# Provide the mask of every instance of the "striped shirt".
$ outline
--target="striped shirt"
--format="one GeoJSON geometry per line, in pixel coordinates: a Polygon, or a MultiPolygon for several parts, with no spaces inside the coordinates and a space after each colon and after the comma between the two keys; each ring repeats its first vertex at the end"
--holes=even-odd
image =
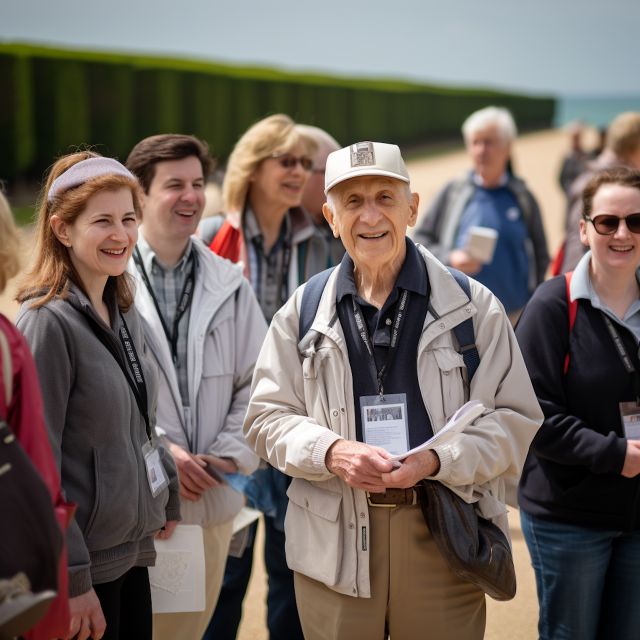
{"type": "Polygon", "coordinates": [[[288,275],[292,252],[291,225],[288,212],[285,217],[277,240],[268,254],[264,252],[263,235],[254,214],[248,206],[244,218],[244,232],[247,249],[251,285],[255,293],[266,321],[270,323],[272,318],[289,297],[288,275]]]}

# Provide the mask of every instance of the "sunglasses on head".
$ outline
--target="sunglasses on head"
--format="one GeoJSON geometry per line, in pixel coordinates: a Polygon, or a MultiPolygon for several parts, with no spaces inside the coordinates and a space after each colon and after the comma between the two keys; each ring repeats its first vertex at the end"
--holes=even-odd
{"type": "Polygon", "coordinates": [[[634,213],[625,217],[621,217],[609,214],[604,214],[598,215],[593,218],[585,215],[585,220],[592,223],[596,232],[602,235],[611,235],[615,234],[619,226],[620,220],[624,220],[627,227],[630,232],[636,234],[640,234],[640,213],[634,213]]]}
{"type": "Polygon", "coordinates": [[[289,153],[273,153],[270,157],[277,160],[284,169],[294,169],[299,162],[304,171],[312,171],[313,167],[313,162],[311,158],[304,156],[297,157],[289,153]]]}

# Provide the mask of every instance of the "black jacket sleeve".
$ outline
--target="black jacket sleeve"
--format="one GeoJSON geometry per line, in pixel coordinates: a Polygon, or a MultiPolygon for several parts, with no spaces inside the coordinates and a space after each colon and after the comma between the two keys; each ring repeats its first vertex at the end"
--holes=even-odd
{"type": "MultiPolygon", "coordinates": [[[[568,307],[564,275],[541,284],[525,308],[516,329],[516,335],[537,396],[546,419],[532,442],[531,449],[539,458],[545,458],[564,465],[578,465],[586,467],[593,473],[621,473],[626,451],[626,440],[618,435],[613,428],[605,433],[595,429],[583,419],[571,413],[568,407],[591,402],[602,402],[602,398],[589,398],[588,392],[579,398],[567,397],[564,363],[570,345],[568,307]]],[[[580,367],[572,366],[572,375],[580,376],[580,367]]],[[[606,362],[602,362],[603,376],[607,375],[606,362]]],[[[593,363],[581,363],[582,367],[593,363]]],[[[585,300],[578,304],[589,304],[585,300]]],[[[601,335],[600,339],[609,338],[601,335]]]]}

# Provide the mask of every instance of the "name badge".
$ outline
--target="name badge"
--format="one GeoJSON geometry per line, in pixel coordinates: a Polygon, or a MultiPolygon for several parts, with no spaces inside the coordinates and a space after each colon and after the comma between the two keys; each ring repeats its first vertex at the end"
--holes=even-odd
{"type": "Polygon", "coordinates": [[[158,449],[149,442],[146,442],[142,448],[150,490],[154,498],[158,496],[161,491],[170,484],[160,457],[158,449]]]}
{"type": "Polygon", "coordinates": [[[406,394],[403,393],[360,397],[361,416],[363,436],[365,443],[383,448],[393,455],[405,454],[409,449],[407,407],[406,394]]]}
{"type": "Polygon", "coordinates": [[[629,439],[640,439],[640,405],[636,402],[620,402],[619,404],[622,423],[625,436],[629,439]]]}

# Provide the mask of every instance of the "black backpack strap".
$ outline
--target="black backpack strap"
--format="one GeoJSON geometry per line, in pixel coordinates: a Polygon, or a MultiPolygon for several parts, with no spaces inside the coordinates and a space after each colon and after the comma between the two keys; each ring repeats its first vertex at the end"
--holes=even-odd
{"type": "Polygon", "coordinates": [[[305,336],[310,329],[315,318],[322,294],[329,278],[335,267],[332,267],[314,275],[307,282],[304,287],[300,309],[299,324],[299,341],[305,336]]]}
{"type": "MultiPolygon", "coordinates": [[[[475,342],[475,336],[472,318],[469,318],[452,329],[459,345],[459,351],[462,355],[467,370],[469,383],[470,383],[480,363],[480,357],[475,342]]],[[[462,272],[448,266],[448,270],[465,293],[471,302],[471,293],[469,280],[467,276],[462,272]]]]}

